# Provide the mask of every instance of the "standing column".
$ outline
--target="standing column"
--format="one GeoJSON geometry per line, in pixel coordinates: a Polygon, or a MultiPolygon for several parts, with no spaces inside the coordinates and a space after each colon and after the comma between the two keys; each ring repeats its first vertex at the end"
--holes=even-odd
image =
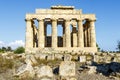
{"type": "Polygon", "coordinates": [[[33,35],[32,22],[30,19],[26,19],[26,41],[25,39],[26,42],[25,47],[27,50],[31,48],[33,48],[33,35]]]}
{"type": "Polygon", "coordinates": [[[96,41],[95,28],[95,23],[94,25],[95,20],[91,20],[90,23],[90,30],[91,42],[91,47],[96,47],[96,41]]]}
{"type": "Polygon", "coordinates": [[[67,47],[71,47],[71,41],[70,28],[70,20],[66,20],[65,23],[65,46],[67,47]]]}
{"type": "Polygon", "coordinates": [[[85,24],[84,29],[84,40],[85,38],[84,42],[85,41],[84,45],[86,46],[84,47],[88,47],[87,44],[87,39],[88,41],[87,36],[87,26],[85,24]]]}
{"type": "Polygon", "coordinates": [[[38,21],[38,27],[39,25],[38,30],[38,47],[40,48],[44,48],[44,39],[45,41],[44,37],[45,39],[44,34],[44,23],[43,19],[39,20],[38,21]]]}
{"type": "Polygon", "coordinates": [[[90,47],[90,42],[91,44],[90,39],[90,28],[88,24],[88,47],[90,47]]]}
{"type": "Polygon", "coordinates": [[[44,40],[45,44],[45,47],[47,47],[47,23],[44,23],[44,30],[45,42],[44,40]]]}
{"type": "Polygon", "coordinates": [[[73,32],[72,36],[73,34],[73,40],[72,38],[73,42],[73,47],[77,47],[77,32],[76,34],[77,30],[76,32],[76,26],[73,26],[73,30],[72,28],[73,32]]]}
{"type": "Polygon", "coordinates": [[[64,23],[62,24],[63,30],[63,47],[65,47],[65,24],[64,23]]]}
{"type": "Polygon", "coordinates": [[[47,24],[45,22],[44,27],[44,35],[47,36],[47,24]]]}
{"type": "Polygon", "coordinates": [[[78,47],[84,47],[84,42],[83,33],[83,29],[82,20],[78,20],[78,47]]]}
{"type": "Polygon", "coordinates": [[[57,20],[53,19],[52,22],[52,47],[55,48],[57,47],[57,20]]]}

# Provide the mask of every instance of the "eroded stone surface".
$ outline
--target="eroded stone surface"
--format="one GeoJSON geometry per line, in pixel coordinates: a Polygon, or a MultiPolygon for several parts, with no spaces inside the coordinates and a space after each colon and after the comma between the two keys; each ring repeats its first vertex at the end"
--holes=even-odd
{"type": "Polygon", "coordinates": [[[38,79],[39,78],[44,77],[53,77],[53,72],[51,67],[49,66],[42,66],[38,69],[37,74],[38,79]]]}
{"type": "Polygon", "coordinates": [[[86,56],[79,56],[79,61],[82,62],[86,62],[86,56]]]}
{"type": "Polygon", "coordinates": [[[58,73],[62,76],[75,76],[75,62],[69,61],[63,61],[65,62],[61,62],[60,67],[60,73],[58,73]]]}
{"type": "Polygon", "coordinates": [[[21,76],[25,75],[29,77],[34,77],[35,75],[34,69],[33,68],[31,64],[29,63],[27,64],[23,64],[25,65],[20,66],[16,72],[15,76],[23,77],[21,76]]]}

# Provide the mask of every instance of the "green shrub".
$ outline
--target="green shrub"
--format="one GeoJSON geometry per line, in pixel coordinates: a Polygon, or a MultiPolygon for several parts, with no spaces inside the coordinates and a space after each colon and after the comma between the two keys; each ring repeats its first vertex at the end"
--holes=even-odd
{"type": "Polygon", "coordinates": [[[19,47],[13,52],[17,54],[24,53],[25,51],[24,47],[19,47]]]}

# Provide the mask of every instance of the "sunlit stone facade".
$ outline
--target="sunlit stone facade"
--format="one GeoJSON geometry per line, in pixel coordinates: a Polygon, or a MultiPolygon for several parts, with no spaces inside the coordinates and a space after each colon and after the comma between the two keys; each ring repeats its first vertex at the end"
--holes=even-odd
{"type": "Polygon", "coordinates": [[[97,51],[96,42],[95,25],[95,23],[96,19],[95,14],[83,14],[81,8],[80,10],[76,9],[74,9],[74,6],[52,6],[51,9],[36,9],[36,12],[32,14],[26,14],[26,42],[25,46],[26,52],[38,51],[44,48],[52,48],[56,50],[83,50],[88,52],[91,51],[95,52],[97,51]],[[58,25],[61,25],[62,27],[62,36],[58,36],[58,25]],[[51,25],[51,35],[47,35],[47,26],[50,25],[51,25]],[[38,25],[35,24],[35,20],[37,21],[38,25]]]}

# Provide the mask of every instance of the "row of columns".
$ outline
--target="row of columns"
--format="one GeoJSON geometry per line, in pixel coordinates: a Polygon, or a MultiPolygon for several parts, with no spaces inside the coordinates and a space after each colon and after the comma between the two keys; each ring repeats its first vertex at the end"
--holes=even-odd
{"type": "MultiPolygon", "coordinates": [[[[63,28],[63,47],[71,47],[71,39],[70,24],[70,20],[65,20],[63,28]]],[[[44,20],[42,19],[40,20],[38,20],[38,47],[40,48],[44,48],[45,46],[45,37],[46,33],[44,33],[44,30],[47,30],[45,29],[46,27],[44,25],[44,20]]],[[[33,48],[33,33],[32,35],[33,31],[31,25],[32,25],[32,21],[30,19],[26,19],[26,48],[33,48]]],[[[84,38],[83,25],[82,20],[79,20],[77,21],[78,25],[78,29],[77,40],[78,38],[77,43],[77,47],[84,47],[84,38]]],[[[58,42],[57,37],[57,19],[52,19],[52,47],[55,48],[57,47],[57,40],[58,42]]],[[[88,21],[90,22],[89,26],[90,24],[90,34],[89,32],[90,38],[89,38],[90,40],[90,47],[96,47],[96,41],[95,32],[95,28],[94,21],[88,21]]],[[[76,44],[73,44],[73,46],[76,46],[76,44]]],[[[73,37],[74,39],[74,36],[73,37]]]]}

